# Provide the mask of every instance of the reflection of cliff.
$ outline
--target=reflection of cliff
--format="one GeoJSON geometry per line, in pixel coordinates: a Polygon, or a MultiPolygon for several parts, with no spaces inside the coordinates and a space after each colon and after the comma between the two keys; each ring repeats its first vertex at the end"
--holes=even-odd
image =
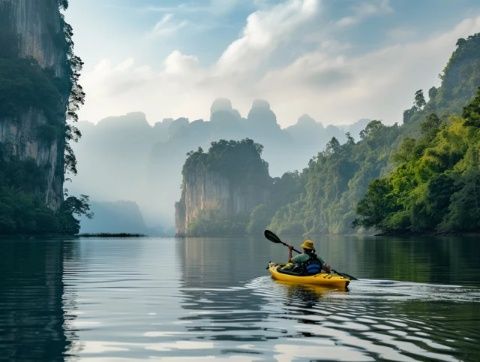
{"type": "Polygon", "coordinates": [[[176,204],[176,222],[178,235],[217,235],[240,234],[245,233],[245,226],[251,211],[256,206],[267,201],[272,181],[268,174],[268,166],[260,157],[262,147],[251,140],[247,139],[239,142],[233,141],[224,141],[214,142],[206,154],[201,149],[190,154],[183,168],[183,179],[181,200],[176,204]]]}
{"type": "Polygon", "coordinates": [[[65,330],[67,319],[65,315],[64,300],[63,269],[64,255],[69,253],[70,244],[59,242],[32,242],[4,241],[2,245],[2,261],[0,265],[0,311],[1,339],[0,345],[2,352],[1,358],[8,360],[49,361],[63,360],[65,352],[70,348],[74,334],[67,334],[65,330]]]}
{"type": "Polygon", "coordinates": [[[183,296],[182,308],[193,311],[180,319],[189,322],[185,327],[190,331],[201,334],[206,333],[211,340],[223,340],[227,339],[235,341],[260,340],[266,339],[265,331],[261,327],[261,322],[267,318],[268,313],[262,310],[266,302],[265,297],[254,293],[246,285],[254,279],[265,274],[265,259],[268,254],[269,244],[264,243],[257,246],[257,240],[249,239],[245,240],[235,239],[209,238],[181,239],[177,244],[177,252],[179,256],[182,273],[181,284],[181,292],[183,296]]]}

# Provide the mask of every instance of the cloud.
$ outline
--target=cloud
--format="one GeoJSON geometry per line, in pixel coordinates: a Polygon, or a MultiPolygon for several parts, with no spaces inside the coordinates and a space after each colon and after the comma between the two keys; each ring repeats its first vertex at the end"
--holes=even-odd
{"type": "Polygon", "coordinates": [[[364,2],[357,2],[353,8],[353,14],[342,18],[335,22],[335,25],[339,27],[349,27],[355,25],[368,18],[373,16],[384,15],[393,13],[393,10],[390,4],[389,0],[373,0],[375,1],[364,2]]]}
{"type": "Polygon", "coordinates": [[[318,12],[319,2],[316,0],[290,0],[274,6],[266,10],[259,10],[248,16],[246,25],[240,38],[232,42],[222,54],[217,63],[218,70],[222,73],[233,73],[237,74],[254,70],[277,49],[281,43],[286,43],[294,37],[296,32],[318,12]]]}
{"type": "Polygon", "coordinates": [[[168,13],[163,16],[161,20],[156,23],[153,28],[147,35],[152,38],[157,38],[161,37],[170,36],[178,31],[188,25],[188,22],[184,20],[179,22],[173,22],[174,15],[170,13],[168,13]]]}
{"type": "MultiPolygon", "coordinates": [[[[425,39],[399,43],[358,55],[353,54],[339,44],[332,33],[324,36],[322,42],[314,42],[304,36],[305,27],[323,27],[329,24],[319,22],[320,2],[313,0],[291,0],[278,4],[267,5],[250,15],[241,34],[227,46],[216,62],[205,67],[195,55],[175,50],[168,55],[163,62],[155,67],[138,65],[132,58],[118,64],[103,59],[93,70],[84,74],[81,81],[87,91],[87,104],[81,110],[81,118],[95,121],[106,116],[138,110],[144,111],[152,123],[166,117],[186,116],[191,119],[208,118],[211,102],[218,97],[228,97],[245,116],[254,98],[268,99],[283,126],[293,123],[300,115],[307,113],[326,124],[351,122],[364,117],[383,119],[390,123],[401,120],[402,111],[411,105],[414,91],[428,88],[439,83],[438,75],[446,64],[458,38],[467,36],[480,31],[480,17],[466,19],[450,30],[425,39]],[[292,48],[307,41],[314,48],[292,48]],[[291,57],[283,57],[278,54],[291,54],[291,57]]],[[[374,10],[359,10],[358,14],[373,14],[374,10]]],[[[170,24],[174,19],[169,16],[161,24],[170,24]]],[[[388,2],[383,2],[384,9],[387,9],[388,2]]]]}
{"type": "Polygon", "coordinates": [[[194,13],[207,13],[211,15],[218,16],[224,15],[230,13],[243,3],[242,0],[209,0],[205,5],[193,4],[188,4],[184,3],[174,6],[147,6],[141,10],[148,12],[171,13],[179,14],[180,13],[186,14],[187,13],[191,14],[194,13]]]}
{"type": "Polygon", "coordinates": [[[293,109],[303,109],[316,119],[328,121],[354,120],[362,117],[382,119],[390,123],[401,120],[402,111],[411,105],[414,91],[418,89],[427,89],[439,83],[438,75],[446,64],[458,38],[467,36],[480,31],[480,17],[463,20],[453,29],[442,34],[420,41],[394,45],[356,57],[330,56],[320,52],[313,52],[302,56],[286,67],[268,72],[258,84],[261,93],[268,93],[264,97],[270,100],[275,110],[281,114],[294,117],[293,109]],[[280,89],[288,84],[288,91],[280,92],[271,90],[280,89]]]}

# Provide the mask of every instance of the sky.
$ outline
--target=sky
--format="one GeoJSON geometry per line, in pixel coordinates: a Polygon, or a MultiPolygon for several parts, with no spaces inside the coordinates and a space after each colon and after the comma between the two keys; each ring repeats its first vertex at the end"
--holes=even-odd
{"type": "Polygon", "coordinates": [[[254,99],[268,100],[282,128],[294,124],[304,113],[325,124],[346,124],[364,118],[379,119],[388,124],[401,122],[403,110],[412,106],[414,91],[440,85],[439,76],[455,47],[456,39],[480,32],[480,0],[288,0],[200,0],[196,1],[124,0],[70,0],[70,5],[65,17],[74,29],[75,50],[85,63],[81,83],[87,93],[86,102],[79,113],[81,120],[97,122],[104,117],[138,111],[144,112],[151,125],[165,118],[187,117],[192,120],[209,118],[211,104],[217,98],[229,98],[242,115],[246,116],[254,99]]]}

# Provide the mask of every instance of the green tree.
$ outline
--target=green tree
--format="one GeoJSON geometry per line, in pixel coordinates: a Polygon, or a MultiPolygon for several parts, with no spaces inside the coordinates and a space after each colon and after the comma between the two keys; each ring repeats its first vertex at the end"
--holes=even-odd
{"type": "Polygon", "coordinates": [[[480,128],[476,126],[480,101],[480,90],[477,95],[464,109],[463,114],[464,118],[452,117],[448,124],[442,124],[436,115],[429,115],[422,125],[422,137],[417,141],[408,138],[404,141],[394,157],[398,166],[388,175],[371,183],[367,193],[358,205],[357,211],[360,216],[355,225],[378,228],[386,232],[403,232],[476,231],[480,229],[479,217],[480,213],[480,164],[479,160],[480,140],[480,128]]]}
{"type": "Polygon", "coordinates": [[[420,110],[421,110],[425,107],[426,103],[423,92],[423,90],[418,90],[415,92],[414,103],[415,107],[420,110]]]}

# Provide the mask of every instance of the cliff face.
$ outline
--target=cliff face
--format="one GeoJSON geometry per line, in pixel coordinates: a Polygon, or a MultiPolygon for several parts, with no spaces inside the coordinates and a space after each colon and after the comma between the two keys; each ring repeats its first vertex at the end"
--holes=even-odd
{"type": "Polygon", "coordinates": [[[184,182],[181,200],[176,205],[176,215],[177,235],[182,236],[190,234],[189,227],[193,223],[204,213],[213,212],[217,215],[221,215],[222,219],[231,219],[237,217],[245,217],[258,205],[267,201],[269,193],[267,188],[259,189],[253,185],[242,185],[234,184],[227,178],[217,173],[212,173],[198,172],[189,176],[184,182]]]}
{"type": "Polygon", "coordinates": [[[271,182],[266,163],[261,160],[260,156],[261,148],[256,150],[253,141],[247,140],[237,142],[233,141],[213,143],[208,154],[200,150],[190,155],[185,164],[183,171],[182,195],[180,201],[176,203],[176,219],[177,235],[181,236],[192,235],[203,235],[208,236],[220,234],[227,234],[245,231],[245,224],[252,210],[258,205],[264,203],[269,199],[271,182]],[[237,157],[236,161],[230,157],[237,157]]]}
{"type": "MultiPolygon", "coordinates": [[[[60,13],[58,0],[0,0],[0,29],[2,33],[0,37],[0,59],[6,59],[12,61],[19,59],[33,59],[49,78],[60,84],[69,84],[69,70],[67,60],[67,47],[63,27],[64,23],[60,13]]],[[[65,144],[63,134],[58,132],[49,137],[43,137],[39,131],[43,127],[54,124],[59,129],[64,129],[66,119],[65,115],[69,94],[69,88],[64,86],[60,96],[56,101],[54,109],[49,109],[49,114],[35,105],[26,103],[12,114],[0,114],[0,143],[6,152],[2,155],[7,159],[15,159],[21,161],[33,159],[38,167],[44,171],[45,177],[45,185],[40,185],[46,206],[57,211],[63,199],[64,163],[63,159],[65,144]]]]}
{"type": "Polygon", "coordinates": [[[60,77],[65,76],[65,63],[66,57],[65,50],[65,41],[63,35],[63,22],[60,15],[59,9],[58,0],[0,0],[0,5],[5,11],[7,17],[6,21],[11,27],[12,32],[17,35],[18,55],[21,58],[34,58],[42,68],[53,70],[55,76],[60,77]]]}

